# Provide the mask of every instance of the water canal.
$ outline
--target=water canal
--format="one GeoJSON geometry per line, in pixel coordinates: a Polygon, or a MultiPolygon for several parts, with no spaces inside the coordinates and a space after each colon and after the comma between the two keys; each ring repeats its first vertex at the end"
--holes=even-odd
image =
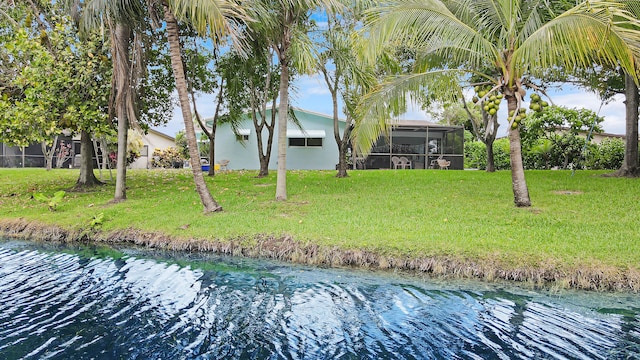
{"type": "Polygon", "coordinates": [[[0,244],[0,359],[534,359],[617,359],[640,358],[640,296],[636,294],[606,294],[571,291],[534,291],[507,285],[423,279],[406,275],[349,270],[321,269],[273,262],[199,254],[180,254],[128,248],[106,248],[91,246],[46,245],[4,239],[0,244]]]}

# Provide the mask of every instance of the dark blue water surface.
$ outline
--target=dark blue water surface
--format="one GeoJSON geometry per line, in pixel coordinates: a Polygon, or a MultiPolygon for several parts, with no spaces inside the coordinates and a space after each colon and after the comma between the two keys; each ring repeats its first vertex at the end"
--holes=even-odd
{"type": "Polygon", "coordinates": [[[21,241],[0,241],[0,359],[546,359],[640,359],[640,296],[636,294],[604,294],[567,291],[534,291],[503,285],[427,280],[406,275],[373,273],[364,271],[319,269],[272,262],[197,254],[154,252],[146,250],[35,244],[21,241]]]}

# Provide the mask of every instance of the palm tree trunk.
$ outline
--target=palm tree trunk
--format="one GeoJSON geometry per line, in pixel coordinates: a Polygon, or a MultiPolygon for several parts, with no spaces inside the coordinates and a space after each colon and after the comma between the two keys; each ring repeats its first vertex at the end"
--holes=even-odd
{"type": "Polygon", "coordinates": [[[117,148],[116,181],[114,199],[115,202],[126,200],[126,178],[127,140],[129,124],[128,119],[127,103],[130,89],[130,83],[129,48],[131,35],[131,31],[129,27],[121,23],[116,23],[112,51],[114,74],[116,93],[115,101],[117,121],[117,148]]]}
{"type": "MultiPolygon", "coordinates": [[[[525,177],[521,149],[521,140],[519,126],[515,128],[509,127],[510,157],[512,181],[512,185],[514,196],[514,202],[517,207],[527,207],[531,206],[531,203],[525,177]]],[[[508,104],[508,112],[515,111],[517,110],[517,100],[515,95],[507,95],[506,97],[508,104]]]]}
{"type": "Polygon", "coordinates": [[[276,201],[287,201],[286,174],[287,169],[286,164],[287,139],[286,135],[287,129],[288,107],[289,68],[287,53],[288,49],[288,40],[284,40],[285,43],[279,51],[279,59],[281,67],[279,94],[280,102],[278,112],[278,158],[276,190],[276,201]]]}
{"type": "Polygon", "coordinates": [[[617,176],[637,176],[639,172],[638,132],[639,102],[639,90],[631,76],[625,74],[625,106],[626,118],[625,141],[625,151],[623,163],[621,167],[616,173],[617,176]]]}
{"type": "Polygon", "coordinates": [[[190,157],[190,163],[194,178],[195,185],[206,213],[222,211],[222,207],[214,200],[208,189],[201,169],[199,154],[191,111],[186,80],[182,60],[177,21],[166,2],[163,2],[164,17],[166,24],[167,38],[169,43],[170,49],[172,67],[180,102],[184,123],[190,157]]]}

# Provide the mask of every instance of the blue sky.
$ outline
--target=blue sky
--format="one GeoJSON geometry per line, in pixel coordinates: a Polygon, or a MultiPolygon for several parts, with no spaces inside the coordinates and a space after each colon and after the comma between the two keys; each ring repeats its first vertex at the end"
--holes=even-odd
{"type": "MultiPolygon", "coordinates": [[[[616,134],[625,134],[625,118],[623,96],[619,95],[611,102],[600,109],[601,101],[595,94],[583,91],[572,86],[567,85],[558,90],[551,91],[549,94],[554,104],[572,108],[587,108],[599,113],[604,119],[603,127],[605,132],[616,134]]],[[[329,92],[320,75],[314,76],[303,76],[297,79],[292,86],[291,99],[291,105],[308,110],[324,114],[330,115],[332,111],[331,98],[329,92]]],[[[184,127],[180,107],[175,107],[172,120],[165,127],[156,127],[155,129],[168,135],[173,136],[184,127]]],[[[211,94],[200,95],[197,101],[197,106],[201,116],[206,117],[212,116],[215,106],[215,96],[211,94]]],[[[418,107],[414,107],[410,111],[403,115],[401,119],[413,120],[438,121],[431,118],[418,107]]],[[[502,106],[499,115],[501,125],[499,129],[499,136],[506,135],[506,106],[502,106]]]]}

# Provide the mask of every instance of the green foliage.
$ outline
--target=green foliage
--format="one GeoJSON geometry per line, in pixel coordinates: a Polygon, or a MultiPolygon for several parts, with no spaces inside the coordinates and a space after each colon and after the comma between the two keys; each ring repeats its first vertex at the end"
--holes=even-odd
{"type": "Polygon", "coordinates": [[[524,163],[531,162],[535,164],[527,168],[545,169],[549,169],[551,165],[550,163],[553,155],[554,143],[548,139],[543,138],[538,140],[523,158],[524,163]]]}
{"type": "Polygon", "coordinates": [[[590,131],[597,132],[602,132],[601,123],[605,120],[588,109],[573,109],[557,106],[552,106],[541,112],[535,111],[523,121],[521,131],[523,154],[523,161],[526,168],[536,169],[553,167],[560,168],[566,168],[570,166],[583,167],[582,151],[585,145],[586,136],[590,131]]]}
{"type": "Polygon", "coordinates": [[[39,30],[24,23],[14,27],[3,37],[2,64],[2,72],[10,74],[2,85],[2,96],[0,100],[0,141],[13,145],[22,146],[44,141],[50,144],[54,137],[64,129],[75,131],[84,130],[100,134],[110,130],[106,121],[106,111],[110,88],[111,65],[107,55],[109,47],[98,34],[90,34],[84,39],[80,40],[69,17],[64,15],[57,4],[42,9],[48,13],[38,15],[51,26],[46,30],[39,30]]]}
{"type": "MultiPolygon", "coordinates": [[[[585,148],[585,138],[578,136],[566,134],[557,138],[555,143],[545,138],[540,138],[535,142],[523,147],[523,161],[527,169],[573,168],[595,170],[614,170],[620,168],[624,157],[624,142],[619,139],[604,139],[601,144],[589,143],[586,147],[586,152],[581,151],[585,148]],[[571,149],[571,153],[566,153],[567,149],[571,149]]],[[[465,141],[465,168],[486,169],[486,147],[481,141],[465,141]]],[[[509,147],[508,140],[504,138],[494,141],[494,156],[496,170],[505,170],[510,168],[509,147]]]]}
{"type": "Polygon", "coordinates": [[[52,196],[48,196],[42,193],[33,192],[33,197],[34,199],[47,204],[50,211],[56,211],[58,205],[63,199],[65,195],[65,191],[57,191],[52,196]]]}
{"type": "Polygon", "coordinates": [[[605,139],[599,144],[590,144],[587,150],[585,165],[588,169],[592,169],[596,170],[601,169],[619,169],[622,165],[624,159],[625,145],[624,141],[620,139],[605,139]]]}
{"type": "MultiPolygon", "coordinates": [[[[465,141],[464,147],[465,149],[465,167],[474,168],[485,170],[487,165],[487,154],[486,145],[479,141],[465,141]]],[[[493,144],[494,164],[496,170],[506,170],[510,169],[510,151],[508,139],[504,138],[495,140],[493,144]]]]}
{"type": "Polygon", "coordinates": [[[486,145],[479,141],[465,141],[464,146],[464,167],[467,168],[486,169],[487,158],[486,153],[486,145]]]}
{"type": "Polygon", "coordinates": [[[181,130],[176,134],[175,139],[176,147],[178,152],[182,159],[188,160],[190,158],[188,146],[188,143],[185,132],[184,130],[181,130]]]}
{"type": "Polygon", "coordinates": [[[94,229],[99,227],[102,226],[103,223],[105,218],[103,212],[101,212],[91,217],[89,224],[90,228],[94,228],[94,229]]]}

